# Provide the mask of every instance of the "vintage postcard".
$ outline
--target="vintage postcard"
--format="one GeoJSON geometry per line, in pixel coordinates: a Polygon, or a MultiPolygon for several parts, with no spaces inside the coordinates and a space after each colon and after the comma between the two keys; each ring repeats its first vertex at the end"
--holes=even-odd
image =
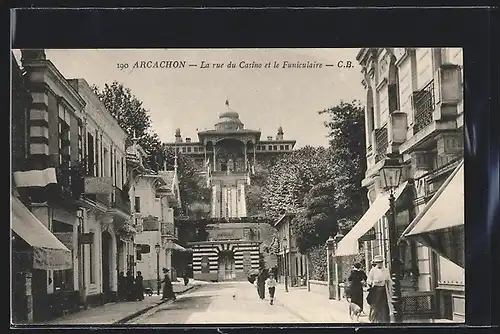
{"type": "Polygon", "coordinates": [[[138,325],[143,324],[170,325],[285,324],[434,323],[465,322],[464,233],[463,57],[461,48],[386,48],[228,49],[12,49],[12,131],[11,324],[89,325],[106,324],[138,325]]]}

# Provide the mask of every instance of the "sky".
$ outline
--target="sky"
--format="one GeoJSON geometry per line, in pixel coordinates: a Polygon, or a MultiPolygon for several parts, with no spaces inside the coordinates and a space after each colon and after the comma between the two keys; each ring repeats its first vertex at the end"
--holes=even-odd
{"type": "MultiPolygon", "coordinates": [[[[213,129],[220,113],[228,110],[224,101],[229,100],[230,108],[238,113],[246,129],[261,130],[263,140],[268,136],[275,137],[279,126],[283,127],[285,139],[295,139],[297,148],[308,145],[317,146],[328,146],[327,131],[324,125],[327,115],[318,115],[318,111],[337,105],[342,100],[350,103],[354,98],[363,102],[364,91],[361,82],[361,68],[356,61],[357,49],[105,49],[59,50],[45,50],[47,57],[67,79],[84,78],[88,83],[103,87],[105,83],[111,84],[115,80],[128,87],[150,113],[153,128],[163,142],[173,142],[176,128],[180,128],[182,136],[197,140],[197,130],[213,129]],[[185,68],[134,68],[134,63],[144,61],[158,62],[170,60],[186,61],[185,68]],[[321,63],[322,68],[283,68],[283,61],[321,63]],[[262,68],[238,68],[242,62],[262,64],[262,68]],[[201,68],[202,60],[205,64],[224,63],[221,68],[201,68]],[[337,66],[340,60],[344,65],[351,60],[352,68],[337,66]],[[234,63],[237,68],[228,68],[228,62],[234,63]],[[263,67],[267,62],[271,62],[271,68],[263,67]],[[273,68],[275,60],[280,68],[273,68]]],[[[20,60],[20,50],[14,50],[15,57],[20,60]]]]}

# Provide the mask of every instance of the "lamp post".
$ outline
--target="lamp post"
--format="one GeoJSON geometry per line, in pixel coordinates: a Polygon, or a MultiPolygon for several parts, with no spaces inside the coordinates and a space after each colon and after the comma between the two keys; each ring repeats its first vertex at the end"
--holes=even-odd
{"type": "Polygon", "coordinates": [[[157,243],[155,246],[156,255],[157,255],[156,259],[157,269],[157,294],[160,295],[160,280],[159,263],[159,257],[161,249],[161,246],[157,243]]]}
{"type": "Polygon", "coordinates": [[[285,291],[288,292],[288,275],[287,256],[287,239],[285,236],[283,239],[284,258],[284,269],[285,287],[285,291]]]}
{"type": "Polygon", "coordinates": [[[401,284],[400,280],[401,276],[401,267],[399,249],[397,242],[396,219],[395,204],[394,189],[399,185],[402,172],[402,166],[395,160],[386,160],[386,161],[380,172],[382,187],[390,191],[389,201],[390,203],[390,208],[388,217],[389,223],[388,225],[389,231],[390,253],[391,257],[391,276],[392,280],[391,287],[392,297],[391,301],[394,312],[394,320],[397,324],[402,322],[402,305],[401,284]]]}

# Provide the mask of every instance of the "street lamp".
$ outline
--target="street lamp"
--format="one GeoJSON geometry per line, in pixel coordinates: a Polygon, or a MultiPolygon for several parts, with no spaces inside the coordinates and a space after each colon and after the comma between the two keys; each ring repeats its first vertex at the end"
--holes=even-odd
{"type": "Polygon", "coordinates": [[[286,237],[284,237],[283,240],[284,258],[284,265],[285,291],[288,292],[288,276],[287,257],[287,241],[288,241],[286,237]]]}
{"type": "Polygon", "coordinates": [[[157,255],[156,259],[157,265],[157,294],[160,295],[160,284],[161,286],[160,280],[159,263],[159,257],[161,249],[161,246],[157,243],[155,246],[156,255],[157,255]]]}
{"type": "Polygon", "coordinates": [[[386,162],[380,171],[381,181],[382,188],[389,189],[390,193],[389,202],[390,200],[390,214],[388,215],[389,221],[389,236],[391,260],[391,274],[392,282],[391,286],[392,298],[391,302],[394,310],[394,320],[397,324],[402,322],[402,303],[400,275],[401,271],[399,249],[397,243],[396,221],[394,189],[399,185],[402,173],[402,166],[395,160],[386,160],[386,162]]]}

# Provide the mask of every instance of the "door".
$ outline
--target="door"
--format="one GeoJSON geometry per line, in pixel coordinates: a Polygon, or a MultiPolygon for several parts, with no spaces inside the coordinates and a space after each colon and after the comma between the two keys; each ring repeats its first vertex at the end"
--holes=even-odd
{"type": "Polygon", "coordinates": [[[234,255],[232,251],[222,251],[219,253],[218,274],[218,280],[220,281],[224,281],[231,280],[235,279],[235,269],[234,271],[235,264],[234,255]]]}
{"type": "Polygon", "coordinates": [[[109,300],[110,294],[110,258],[111,244],[112,240],[110,235],[106,230],[102,234],[102,281],[103,291],[104,298],[106,302],[109,300]]]}

